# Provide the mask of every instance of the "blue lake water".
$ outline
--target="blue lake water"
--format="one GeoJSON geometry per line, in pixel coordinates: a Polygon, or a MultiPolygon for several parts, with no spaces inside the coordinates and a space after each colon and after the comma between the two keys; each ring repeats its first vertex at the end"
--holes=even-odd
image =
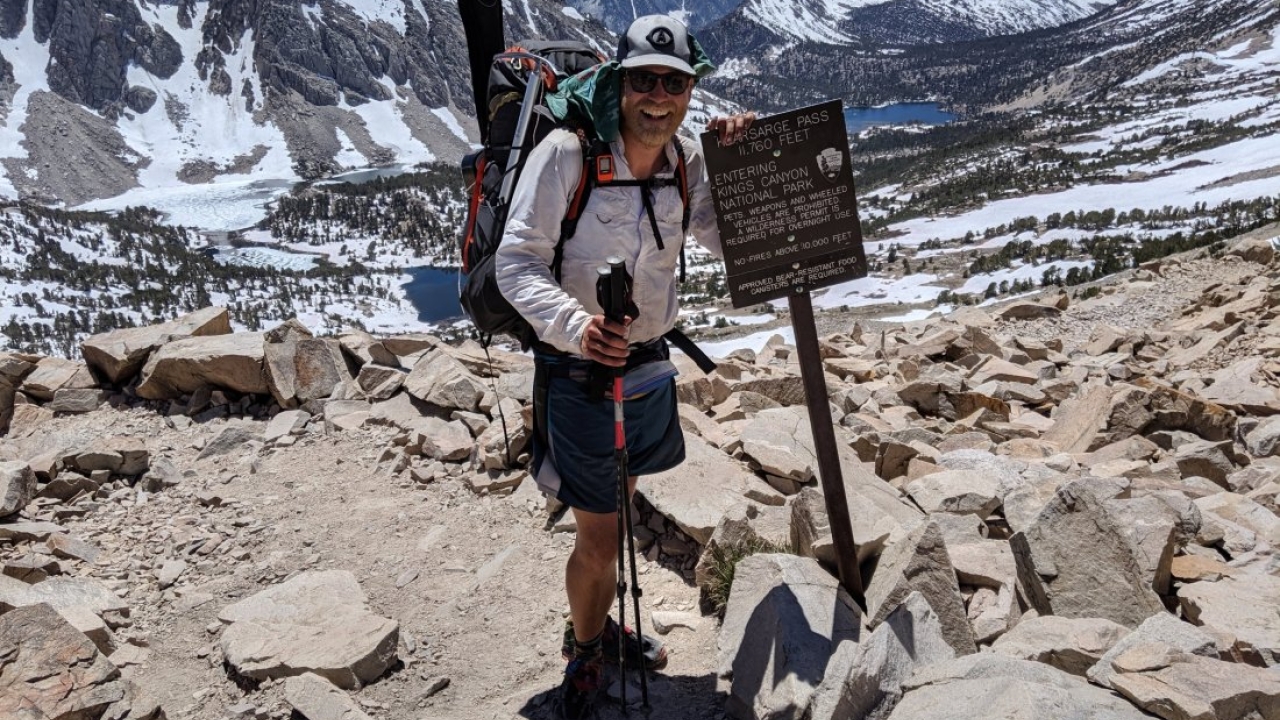
{"type": "Polygon", "coordinates": [[[408,172],[412,172],[414,168],[407,165],[396,164],[394,165],[356,170],[336,175],[319,182],[318,184],[332,184],[341,183],[362,184],[380,178],[388,178],[395,177],[408,172]]]}
{"type": "Polygon", "coordinates": [[[938,103],[919,102],[915,103],[903,103],[879,107],[862,107],[846,108],[844,114],[848,131],[852,135],[872,127],[888,125],[900,125],[914,123],[933,125],[945,124],[956,119],[956,114],[943,111],[938,103]]]}
{"type": "Polygon", "coordinates": [[[408,297],[418,311],[418,319],[422,322],[438,322],[455,319],[464,316],[458,298],[458,285],[459,270],[454,268],[415,267],[406,269],[413,279],[404,285],[408,297]]]}

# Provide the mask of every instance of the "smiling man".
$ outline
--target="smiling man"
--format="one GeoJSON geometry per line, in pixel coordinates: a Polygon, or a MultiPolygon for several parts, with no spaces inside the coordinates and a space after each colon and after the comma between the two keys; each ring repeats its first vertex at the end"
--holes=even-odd
{"type": "MultiPolygon", "coordinates": [[[[613,403],[592,389],[601,372],[621,367],[629,374],[669,357],[663,335],[673,328],[678,312],[676,269],[684,242],[686,213],[689,234],[718,257],[722,255],[704,163],[697,142],[676,134],[687,113],[695,82],[715,70],[686,27],[669,16],[653,15],[636,19],[620,40],[615,60],[599,68],[584,87],[569,81],[560,100],[586,110],[596,140],[609,146],[595,162],[597,182],[573,232],[557,255],[563,222],[584,169],[584,144],[575,133],[557,129],[531,152],[514,194],[504,237],[495,258],[498,287],[535,331],[535,419],[533,476],[542,490],[570,506],[577,522],[577,537],[564,576],[571,616],[561,649],[568,663],[561,696],[562,716],[576,720],[589,714],[601,684],[601,662],[617,660],[621,643],[629,663],[656,670],[666,663],[666,651],[654,640],[622,627],[608,615],[617,587],[618,480],[613,450],[613,403]],[[633,310],[622,324],[605,319],[596,295],[597,270],[611,257],[622,257],[632,282],[633,310]],[[688,202],[687,209],[676,177],[683,168],[688,202]]],[[[624,413],[629,458],[628,498],[640,476],[670,470],[684,460],[685,448],[677,413],[673,377],[639,396],[626,399],[624,413]]],[[[724,143],[741,137],[755,116],[750,113],[710,121],[724,143]]]]}

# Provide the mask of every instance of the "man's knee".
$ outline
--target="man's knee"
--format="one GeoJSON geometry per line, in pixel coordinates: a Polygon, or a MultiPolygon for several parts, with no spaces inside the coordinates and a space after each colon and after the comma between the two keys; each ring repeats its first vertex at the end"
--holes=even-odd
{"type": "Polygon", "coordinates": [[[617,523],[616,514],[581,513],[577,514],[577,532],[574,553],[579,561],[588,566],[597,569],[611,567],[616,562],[617,542],[617,523]]]}

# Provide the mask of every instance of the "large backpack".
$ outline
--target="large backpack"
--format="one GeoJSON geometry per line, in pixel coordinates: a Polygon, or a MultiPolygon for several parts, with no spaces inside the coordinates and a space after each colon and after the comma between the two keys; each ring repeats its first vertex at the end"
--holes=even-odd
{"type": "MultiPolygon", "coordinates": [[[[462,159],[463,177],[469,188],[468,212],[460,243],[463,277],[460,289],[460,304],[487,342],[494,335],[509,334],[527,347],[535,341],[532,328],[501,294],[496,283],[494,256],[502,237],[513,191],[531,149],[554,129],[562,126],[575,132],[582,146],[583,170],[562,224],[551,269],[558,282],[563,243],[573,236],[592,189],[598,185],[643,185],[649,188],[675,183],[680,190],[684,208],[681,242],[688,229],[689,213],[685,159],[681,143],[675,142],[678,160],[674,178],[639,181],[614,179],[609,144],[594,139],[588,118],[575,118],[558,122],[544,102],[545,96],[555,90],[559,82],[579,72],[592,72],[604,60],[587,44],[571,41],[528,41],[495,56],[488,86],[489,128],[482,149],[462,159]]],[[[681,269],[683,278],[684,257],[682,248],[681,269]]]]}

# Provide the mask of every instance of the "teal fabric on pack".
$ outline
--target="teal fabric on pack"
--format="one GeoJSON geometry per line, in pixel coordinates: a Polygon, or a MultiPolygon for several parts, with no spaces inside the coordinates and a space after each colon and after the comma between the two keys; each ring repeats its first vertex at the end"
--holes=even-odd
{"type": "MultiPolygon", "coordinates": [[[[622,73],[618,61],[610,61],[562,81],[556,91],[546,97],[545,102],[557,120],[564,121],[574,118],[582,118],[590,121],[597,139],[610,143],[618,137],[622,73]]],[[[712,74],[716,69],[697,40],[690,35],[696,76],[700,79],[712,74]]]]}

